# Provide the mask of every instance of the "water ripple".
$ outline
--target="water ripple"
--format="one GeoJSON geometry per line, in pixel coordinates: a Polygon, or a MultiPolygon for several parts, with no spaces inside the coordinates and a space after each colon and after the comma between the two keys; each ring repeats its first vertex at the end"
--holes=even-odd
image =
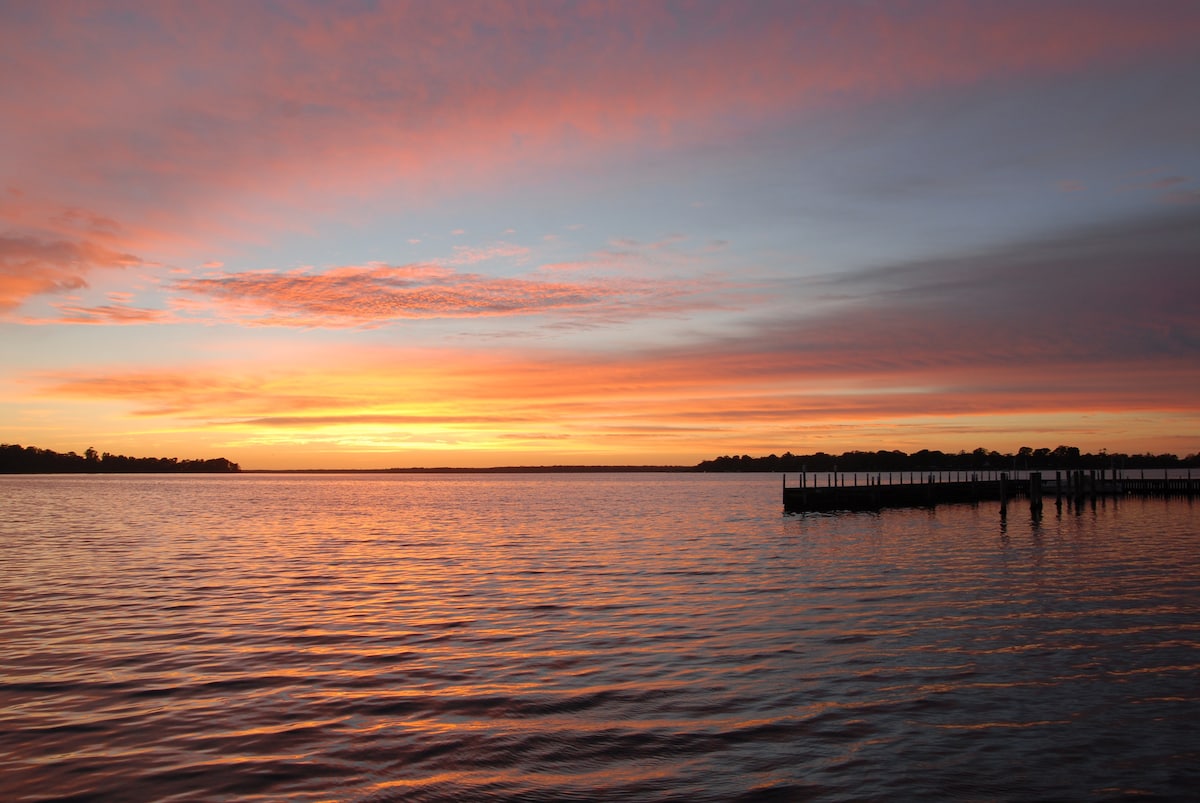
{"type": "Polygon", "coordinates": [[[780,516],[777,478],[691,475],[440,477],[0,477],[0,508],[24,512],[0,523],[0,794],[5,800],[720,801],[1181,798],[1200,787],[1195,723],[1200,720],[1200,516],[1191,504],[1136,499],[1026,522],[985,505],[865,515],[780,516]]]}

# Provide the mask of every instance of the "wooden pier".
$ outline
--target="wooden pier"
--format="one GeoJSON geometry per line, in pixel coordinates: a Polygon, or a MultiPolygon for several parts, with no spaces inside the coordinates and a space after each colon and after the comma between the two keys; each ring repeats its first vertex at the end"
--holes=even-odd
{"type": "Polygon", "coordinates": [[[1003,506],[1016,497],[1026,499],[1033,510],[1040,510],[1045,499],[1071,503],[1092,499],[1125,496],[1200,497],[1200,478],[1170,476],[1165,470],[1160,477],[1128,476],[1117,469],[1014,472],[972,471],[819,473],[801,473],[797,484],[789,485],[787,474],[783,479],[783,506],[789,512],[861,511],[908,507],[931,507],[940,504],[1000,501],[1003,506]]]}

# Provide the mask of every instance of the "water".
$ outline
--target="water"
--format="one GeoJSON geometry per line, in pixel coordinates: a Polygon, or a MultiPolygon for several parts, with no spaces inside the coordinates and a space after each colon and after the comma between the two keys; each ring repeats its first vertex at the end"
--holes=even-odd
{"type": "Polygon", "coordinates": [[[778,475],[308,475],[0,477],[0,798],[10,801],[276,800],[627,800],[664,801],[1181,799],[1200,790],[1200,508],[1184,500],[1128,499],[1045,514],[1040,522],[993,504],[835,516],[782,515],[778,475]]]}

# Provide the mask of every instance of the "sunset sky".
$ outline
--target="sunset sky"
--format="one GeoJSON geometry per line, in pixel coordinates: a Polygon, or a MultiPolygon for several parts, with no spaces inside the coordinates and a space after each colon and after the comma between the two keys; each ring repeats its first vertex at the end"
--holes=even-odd
{"type": "Polygon", "coordinates": [[[0,441],[67,451],[229,459],[251,468],[693,463],[723,454],[1077,446],[1085,450],[1200,452],[1200,2],[579,2],[0,2],[0,441]]]}

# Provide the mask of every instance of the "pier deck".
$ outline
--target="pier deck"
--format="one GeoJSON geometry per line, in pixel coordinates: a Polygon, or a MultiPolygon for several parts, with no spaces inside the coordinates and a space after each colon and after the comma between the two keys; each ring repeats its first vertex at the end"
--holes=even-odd
{"type": "Polygon", "coordinates": [[[1004,472],[901,472],[898,481],[893,473],[872,472],[847,475],[834,472],[810,475],[802,472],[798,484],[789,485],[786,473],[783,482],[783,506],[787,512],[813,512],[877,510],[885,508],[930,507],[940,504],[997,501],[1005,502],[1018,497],[1028,499],[1031,507],[1040,508],[1044,498],[1073,501],[1118,496],[1178,496],[1192,498],[1200,495],[1200,478],[1169,476],[1164,472],[1162,477],[1124,476],[1118,471],[1061,471],[1008,473],[1004,472]]]}

